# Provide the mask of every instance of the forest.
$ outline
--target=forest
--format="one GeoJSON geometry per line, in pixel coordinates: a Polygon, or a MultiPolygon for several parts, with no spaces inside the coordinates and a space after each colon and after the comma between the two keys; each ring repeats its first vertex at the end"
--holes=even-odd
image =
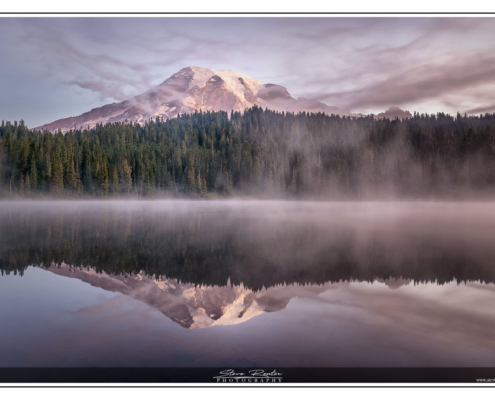
{"type": "Polygon", "coordinates": [[[110,123],[92,128],[53,133],[30,130],[23,121],[13,123],[2,121],[0,129],[0,198],[58,197],[62,198],[119,197],[140,198],[175,197],[219,197],[246,196],[270,198],[353,199],[410,198],[455,198],[495,194],[495,113],[476,116],[438,114],[430,115],[415,113],[413,118],[401,120],[376,119],[372,117],[343,117],[318,113],[287,113],[271,111],[256,106],[243,112],[197,112],[166,120],[151,120],[143,125],[128,123],[110,123]]]}

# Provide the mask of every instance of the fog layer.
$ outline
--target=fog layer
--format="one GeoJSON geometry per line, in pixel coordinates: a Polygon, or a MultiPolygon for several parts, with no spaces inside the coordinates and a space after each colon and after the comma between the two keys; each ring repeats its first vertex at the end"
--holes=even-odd
{"type": "Polygon", "coordinates": [[[0,202],[0,266],[3,273],[21,273],[30,265],[50,266],[63,263],[79,268],[90,267],[108,274],[123,275],[142,274],[158,279],[163,277],[186,283],[209,285],[243,284],[254,290],[285,283],[323,283],[355,280],[368,281],[395,279],[439,283],[469,281],[495,282],[493,263],[495,256],[495,203],[435,202],[352,202],[340,203],[273,201],[149,201],[135,202],[0,202]]]}

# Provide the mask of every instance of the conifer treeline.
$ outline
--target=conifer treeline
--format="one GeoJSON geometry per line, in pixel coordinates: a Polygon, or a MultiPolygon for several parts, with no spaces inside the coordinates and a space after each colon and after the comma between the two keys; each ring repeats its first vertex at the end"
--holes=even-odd
{"type": "Polygon", "coordinates": [[[30,197],[42,194],[64,197],[128,195],[149,197],[165,193],[202,196],[212,193],[227,195],[257,195],[365,198],[391,195],[404,196],[438,196],[495,189],[495,113],[477,117],[415,114],[410,120],[375,120],[371,117],[354,118],[303,113],[281,113],[254,107],[242,113],[199,112],[163,121],[158,119],[145,124],[115,123],[61,133],[31,131],[22,123],[2,122],[0,129],[0,196],[30,197]]]}

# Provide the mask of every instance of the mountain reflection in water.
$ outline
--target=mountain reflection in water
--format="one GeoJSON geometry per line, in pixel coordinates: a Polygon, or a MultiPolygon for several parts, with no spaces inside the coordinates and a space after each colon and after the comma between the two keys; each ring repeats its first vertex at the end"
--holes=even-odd
{"type": "MultiPolygon", "coordinates": [[[[140,278],[132,277],[125,286],[114,281],[112,289],[125,287],[131,291],[124,295],[41,269],[29,267],[23,277],[10,275],[0,278],[0,318],[2,325],[0,348],[0,366],[133,367],[267,367],[404,367],[492,367],[495,362],[495,310],[493,306],[495,285],[476,282],[438,285],[433,283],[377,282],[329,283],[325,285],[280,285],[253,292],[241,286],[214,287],[185,285],[173,287],[175,281],[149,281],[142,286],[134,285],[140,278]],[[248,297],[254,297],[248,308],[244,302],[248,297]],[[184,323],[193,328],[207,329],[184,329],[184,323]]],[[[108,280],[106,274],[93,274],[92,279],[108,280]]],[[[57,271],[70,274],[69,268],[62,265],[57,271]]]]}
{"type": "Polygon", "coordinates": [[[342,366],[495,366],[495,262],[495,203],[328,203],[257,201],[184,201],[110,202],[0,202],[0,315],[2,319],[1,366],[342,366]]]}
{"type": "MultiPolygon", "coordinates": [[[[233,286],[229,283],[225,286],[199,286],[188,283],[184,284],[176,280],[166,279],[151,279],[141,273],[129,276],[115,275],[109,275],[105,273],[98,273],[93,269],[82,269],[65,265],[55,266],[45,269],[58,275],[77,279],[102,289],[127,295],[148,305],[158,310],[175,322],[186,328],[195,329],[221,325],[234,325],[244,322],[265,312],[278,311],[285,308],[293,297],[303,297],[307,295],[317,295],[328,290],[348,285],[348,283],[303,286],[297,285],[281,285],[254,292],[241,285],[233,286]]],[[[392,288],[401,284],[396,281],[391,281],[392,288]]]]}

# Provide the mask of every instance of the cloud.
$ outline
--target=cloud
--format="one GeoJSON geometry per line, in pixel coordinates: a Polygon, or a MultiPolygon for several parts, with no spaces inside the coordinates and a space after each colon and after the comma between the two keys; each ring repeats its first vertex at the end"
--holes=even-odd
{"type": "MultiPolygon", "coordinates": [[[[418,105],[435,102],[440,106],[447,103],[447,99],[443,97],[454,93],[461,94],[468,89],[472,91],[493,80],[492,70],[489,65],[493,60],[493,42],[482,39],[495,30],[494,19],[468,19],[464,18],[424,19],[399,19],[377,19],[378,23],[371,25],[364,24],[351,33],[341,30],[331,39],[333,44],[326,47],[333,53],[326,63],[324,54],[320,55],[321,65],[318,69],[318,73],[308,74],[304,82],[307,88],[303,96],[357,111],[363,109],[388,107],[393,104],[409,104],[418,105]]],[[[479,89],[475,95],[469,95],[463,99],[473,103],[480,100],[479,89]]],[[[299,58],[307,61],[305,50],[301,47],[299,58]]],[[[464,109],[459,102],[452,109],[464,109]]],[[[325,35],[317,36],[320,41],[325,40],[325,35]]],[[[484,98],[491,91],[485,89],[484,98]]],[[[297,64],[292,69],[301,68],[297,64]]],[[[432,111],[445,111],[440,108],[432,111]]]]}
{"type": "Polygon", "coordinates": [[[495,111],[495,104],[491,104],[493,105],[479,107],[471,109],[465,111],[465,113],[470,114],[477,114],[490,113],[494,113],[495,111]]]}
{"type": "Polygon", "coordinates": [[[38,62],[42,61],[46,73],[62,83],[69,84],[74,84],[80,87],[97,93],[101,99],[110,98],[122,100],[128,96],[129,89],[141,92],[152,85],[148,71],[150,67],[144,63],[131,62],[125,59],[120,59],[111,55],[98,53],[91,51],[92,46],[88,46],[84,43],[79,43],[69,35],[65,36],[59,32],[48,27],[40,30],[30,31],[24,35],[24,40],[29,46],[38,62]],[[73,79],[63,79],[67,77],[73,79]]]}
{"type": "MultiPolygon", "coordinates": [[[[176,65],[181,68],[187,66],[184,60],[195,58],[216,60],[227,59],[229,51],[237,47],[240,43],[219,37],[212,39],[206,36],[194,35],[172,28],[144,30],[140,35],[128,35],[126,30],[118,29],[105,29],[103,40],[104,44],[103,48],[99,42],[100,35],[89,35],[88,28],[101,30],[101,26],[91,21],[87,23],[78,23],[68,35],[64,32],[61,26],[39,23],[22,30],[22,41],[30,50],[34,59],[45,67],[45,71],[63,84],[76,86],[90,91],[98,95],[98,99],[103,100],[110,98],[121,101],[146,91],[168,77],[160,68],[176,65]],[[213,48],[221,49],[221,52],[212,52],[213,48]]],[[[108,21],[111,26],[118,21],[108,21]]],[[[140,23],[141,30],[145,25],[140,23]]],[[[122,27],[121,21],[117,26],[122,27]]]]}
{"type": "Polygon", "coordinates": [[[411,68],[403,72],[390,76],[359,89],[323,94],[317,97],[318,100],[343,101],[346,106],[352,109],[356,109],[377,106],[388,106],[392,104],[417,104],[429,99],[440,98],[447,94],[481,86],[495,81],[494,55],[478,54],[460,60],[456,57],[440,64],[433,62],[411,68]]]}
{"type": "Polygon", "coordinates": [[[88,82],[72,80],[64,83],[68,85],[73,85],[78,87],[82,89],[88,90],[97,94],[99,99],[103,101],[110,99],[123,100],[128,97],[124,91],[122,91],[121,86],[118,82],[112,82],[98,81],[88,82]]]}

